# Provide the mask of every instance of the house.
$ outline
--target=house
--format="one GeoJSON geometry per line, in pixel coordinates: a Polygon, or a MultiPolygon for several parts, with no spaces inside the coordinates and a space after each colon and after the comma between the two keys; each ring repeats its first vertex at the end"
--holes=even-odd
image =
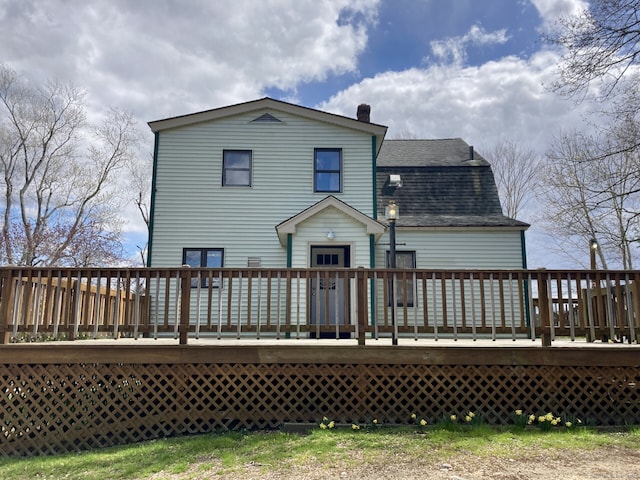
{"type": "MultiPolygon", "coordinates": [[[[387,127],[370,122],[368,105],[358,107],[357,118],[345,117],[268,98],[148,123],[155,136],[152,200],[148,265],[152,267],[174,267],[183,263],[195,267],[275,268],[290,267],[387,267],[390,237],[383,209],[393,199],[401,210],[397,223],[398,267],[437,268],[525,268],[524,232],[529,225],[503,216],[490,165],[461,139],[441,140],[385,140],[387,127]]],[[[331,301],[332,315],[350,310],[331,301]]],[[[317,311],[310,301],[311,319],[326,312],[317,311]]]]}

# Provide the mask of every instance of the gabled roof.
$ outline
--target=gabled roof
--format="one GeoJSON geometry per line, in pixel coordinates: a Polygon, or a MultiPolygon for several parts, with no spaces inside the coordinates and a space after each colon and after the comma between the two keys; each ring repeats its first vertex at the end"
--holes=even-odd
{"type": "Polygon", "coordinates": [[[507,227],[526,229],[530,225],[503,215],[495,180],[489,163],[474,151],[471,161],[469,144],[460,139],[438,140],[385,140],[377,159],[376,187],[378,194],[378,216],[383,219],[385,207],[391,199],[398,203],[400,216],[396,224],[400,227],[507,227]],[[388,181],[391,174],[401,175],[402,187],[395,187],[388,181]]]}
{"type": "Polygon", "coordinates": [[[298,225],[329,207],[334,207],[365,226],[367,230],[367,234],[374,234],[377,239],[385,232],[386,226],[331,195],[326,197],[322,200],[277,225],[276,230],[282,245],[286,245],[286,236],[290,233],[295,233],[298,225]]]}
{"type": "MultiPolygon", "coordinates": [[[[223,118],[259,110],[261,114],[275,112],[285,112],[305,118],[336,125],[377,136],[376,151],[380,148],[388,127],[381,125],[357,120],[357,119],[330,113],[265,97],[265,98],[195,113],[148,122],[149,127],[155,132],[223,118]]],[[[277,118],[277,114],[273,116],[277,118]]]]}

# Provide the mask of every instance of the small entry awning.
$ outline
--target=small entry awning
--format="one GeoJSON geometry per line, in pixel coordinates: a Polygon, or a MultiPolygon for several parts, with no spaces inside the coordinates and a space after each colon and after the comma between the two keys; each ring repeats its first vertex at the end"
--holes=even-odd
{"type": "Polygon", "coordinates": [[[332,207],[337,209],[365,226],[367,234],[374,234],[376,240],[385,233],[386,226],[331,195],[320,201],[279,224],[275,227],[280,241],[281,245],[286,246],[288,233],[295,234],[298,225],[328,208],[332,207]]]}

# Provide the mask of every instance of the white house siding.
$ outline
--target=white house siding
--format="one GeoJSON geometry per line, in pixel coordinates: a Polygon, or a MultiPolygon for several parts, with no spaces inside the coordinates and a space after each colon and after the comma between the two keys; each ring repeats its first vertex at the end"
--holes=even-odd
{"type": "MultiPolygon", "coordinates": [[[[269,111],[283,123],[250,123],[268,110],[264,110],[222,119],[161,131],[158,142],[151,267],[174,267],[181,264],[183,248],[224,248],[224,267],[247,267],[248,257],[260,257],[261,267],[281,268],[286,266],[286,246],[280,245],[275,226],[326,197],[329,193],[313,193],[314,148],[341,148],[343,161],[342,192],[332,194],[367,215],[372,215],[373,207],[371,186],[372,172],[371,136],[365,133],[280,112],[269,111]],[[252,150],[252,187],[222,187],[222,158],[224,149],[252,150]]],[[[227,298],[228,281],[219,292],[215,289],[212,310],[222,313],[221,323],[227,322],[227,308],[219,309],[216,296],[221,292],[223,303],[227,298]]],[[[198,309],[202,319],[207,309],[205,290],[200,293],[199,310],[196,299],[192,301],[191,318],[194,324],[198,309]]],[[[233,311],[230,322],[236,324],[244,306],[237,303],[238,285],[234,285],[233,311]]],[[[369,265],[368,242],[366,248],[352,248],[352,255],[359,251],[358,263],[369,265]]],[[[271,315],[273,320],[283,313],[286,303],[273,302],[271,315]]],[[[308,232],[309,241],[326,241],[326,231],[308,232]]],[[[308,266],[304,252],[295,258],[294,265],[308,266]]],[[[171,313],[176,311],[175,291],[172,287],[169,300],[171,313]]],[[[261,305],[259,312],[252,313],[252,318],[266,318],[266,305],[261,305]]],[[[160,287],[157,300],[163,304],[165,293],[160,287]]],[[[257,308],[257,285],[253,285],[255,297],[252,308],[257,308]]]]}
{"type": "MultiPolygon", "coordinates": [[[[488,229],[396,229],[397,251],[416,251],[416,268],[421,269],[476,270],[522,269],[522,255],[520,230],[488,229]]],[[[500,309],[500,286],[497,279],[484,281],[484,305],[481,305],[481,294],[478,280],[471,283],[468,279],[464,283],[465,316],[468,326],[474,318],[479,327],[483,307],[486,313],[486,325],[499,327],[503,324],[500,309]]],[[[424,302],[422,281],[414,282],[414,304],[405,311],[402,306],[397,309],[396,318],[399,325],[413,326],[424,322],[424,302]]],[[[522,314],[519,299],[520,292],[516,283],[504,282],[502,288],[506,325],[519,324],[522,314]]],[[[427,317],[430,325],[443,325],[441,280],[426,281],[427,301],[427,317]]],[[[459,326],[463,315],[461,298],[460,281],[446,280],[447,323],[450,328],[454,323],[459,326]]],[[[378,243],[376,250],[376,266],[385,268],[385,252],[390,248],[387,234],[378,243]]],[[[380,323],[384,317],[384,302],[378,300],[376,306],[376,317],[380,323]]],[[[383,298],[383,282],[376,282],[377,299],[383,298]]]]}
{"type": "Polygon", "coordinates": [[[342,193],[335,193],[336,197],[368,215],[372,214],[371,170],[372,166],[371,135],[278,112],[270,112],[284,123],[249,123],[267,111],[256,112],[159,132],[151,266],[175,266],[182,262],[182,248],[224,248],[224,265],[228,267],[246,267],[248,256],[260,257],[262,267],[282,267],[286,265],[286,248],[279,243],[274,226],[324,198],[328,193],[313,193],[313,170],[314,148],[343,148],[343,180],[342,193]],[[252,149],[252,187],[222,187],[222,157],[224,149],[252,149]]]}

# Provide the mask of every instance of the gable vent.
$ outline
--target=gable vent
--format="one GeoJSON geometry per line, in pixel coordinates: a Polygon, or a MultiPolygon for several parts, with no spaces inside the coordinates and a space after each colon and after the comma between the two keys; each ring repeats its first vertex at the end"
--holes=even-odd
{"type": "Polygon", "coordinates": [[[281,123],[281,120],[268,113],[266,113],[258,117],[251,122],[253,123],[281,123]]]}

